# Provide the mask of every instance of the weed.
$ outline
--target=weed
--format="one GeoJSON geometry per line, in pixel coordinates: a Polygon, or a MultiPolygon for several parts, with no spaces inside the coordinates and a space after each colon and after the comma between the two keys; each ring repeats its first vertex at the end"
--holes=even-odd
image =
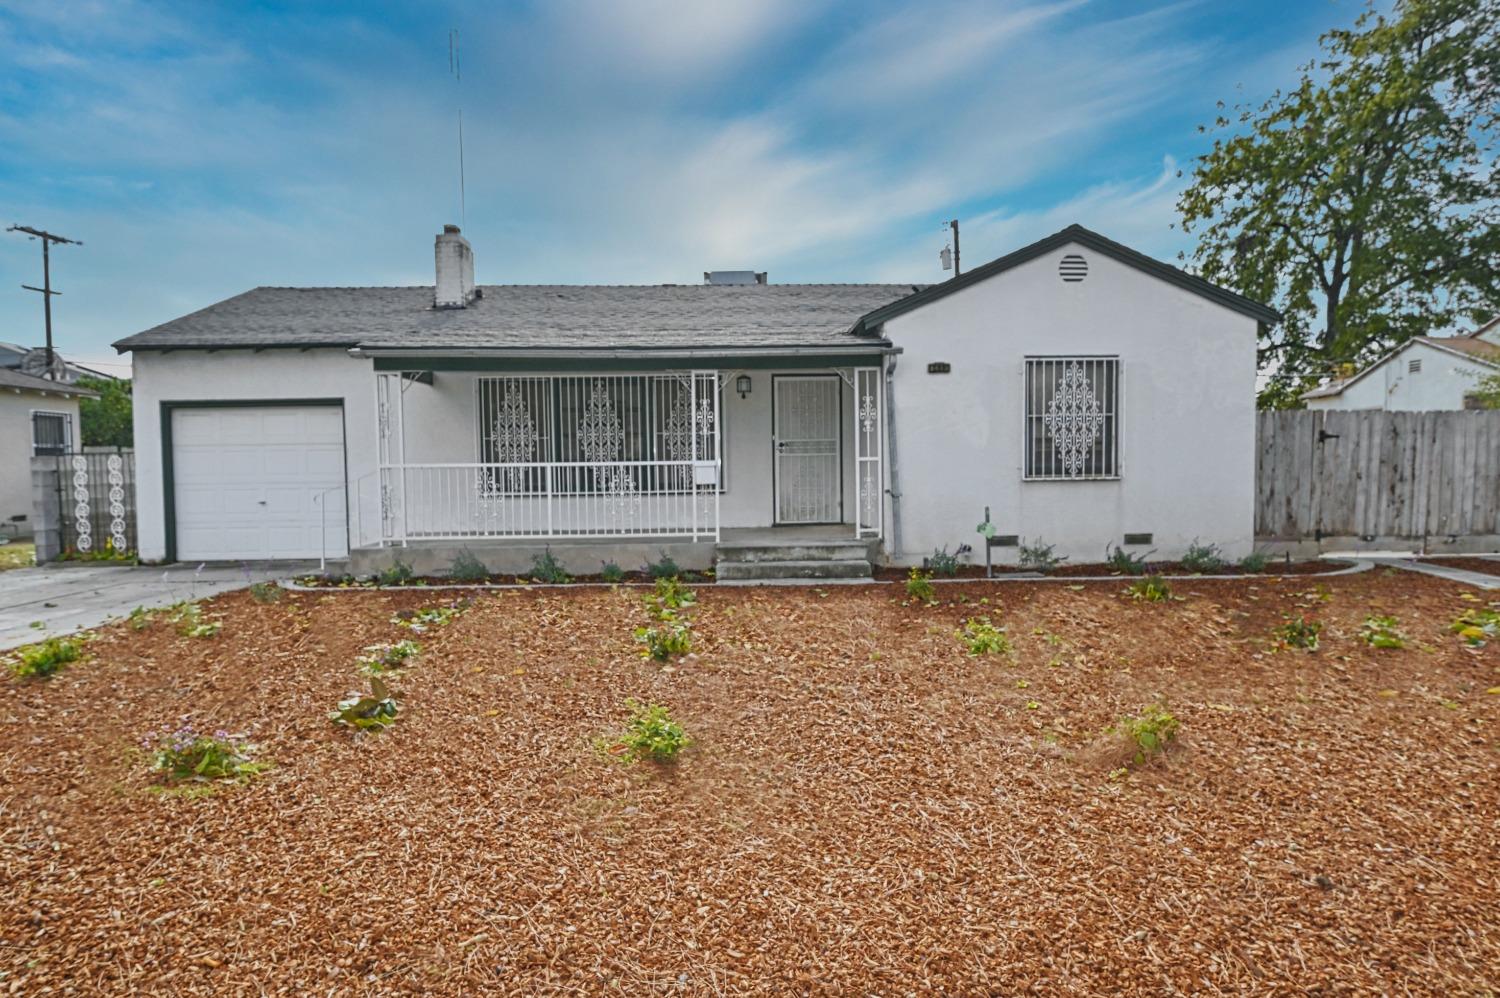
{"type": "Polygon", "coordinates": [[[633,762],[645,759],[660,762],[671,762],[691,741],[680,725],[672,717],[667,707],[657,704],[646,705],[632,699],[625,702],[631,713],[623,733],[611,748],[611,752],[633,762]]]}
{"type": "Polygon", "coordinates": [[[573,581],[572,577],[551,552],[549,546],[542,554],[533,556],[533,561],[530,577],[535,581],[548,584],[565,584],[573,581]]]}
{"type": "Polygon", "coordinates": [[[204,620],[201,606],[195,600],[177,604],[171,620],[177,627],[178,633],[185,637],[196,638],[208,638],[218,634],[222,626],[221,620],[204,620]]]}
{"type": "Polygon", "coordinates": [[[1040,571],[1049,571],[1058,567],[1067,558],[1054,555],[1055,544],[1044,543],[1040,538],[1028,544],[1023,541],[1018,547],[1019,557],[1019,566],[1024,569],[1040,571]]]}
{"type": "Polygon", "coordinates": [[[1500,611],[1483,608],[1471,608],[1458,617],[1449,628],[1471,647],[1482,647],[1489,641],[1500,637],[1500,611]]]}
{"type": "Polygon", "coordinates": [[[392,618],[392,623],[406,628],[416,633],[422,633],[430,629],[446,626],[460,615],[462,608],[458,605],[421,608],[415,611],[402,611],[392,618]]]}
{"type": "Polygon", "coordinates": [[[1308,651],[1314,651],[1318,648],[1321,625],[1317,620],[1308,620],[1303,614],[1295,617],[1287,617],[1283,624],[1274,629],[1273,635],[1281,646],[1304,649],[1308,651]]]}
{"type": "Polygon", "coordinates": [[[654,562],[648,562],[642,567],[647,575],[654,579],[675,578],[683,574],[681,568],[669,554],[663,550],[660,554],[660,558],[654,562]]]}
{"type": "Polygon", "coordinates": [[[249,587],[249,594],[255,602],[262,604],[276,603],[281,597],[281,588],[274,582],[256,582],[249,587]]]}
{"type": "Polygon", "coordinates": [[[168,726],[146,735],[141,746],[152,753],[151,771],[168,782],[248,779],[268,768],[267,764],[253,761],[254,746],[222,730],[209,734],[198,733],[184,718],[176,729],[168,726]]]}
{"type": "Polygon", "coordinates": [[[381,586],[397,586],[404,585],[414,577],[413,567],[397,559],[389,566],[376,574],[376,583],[381,586]]]}
{"type": "Polygon", "coordinates": [[[1147,565],[1147,558],[1151,552],[1141,556],[1134,556],[1116,544],[1111,552],[1107,547],[1105,562],[1111,570],[1122,574],[1133,575],[1141,575],[1145,573],[1147,565]]]}
{"type": "Polygon", "coordinates": [[[1162,602],[1171,598],[1170,588],[1165,580],[1156,574],[1138,579],[1129,586],[1126,591],[1133,599],[1151,602],[1162,602]]]}
{"type": "Polygon", "coordinates": [[[1371,647],[1383,649],[1399,649],[1404,647],[1405,639],[1397,628],[1397,621],[1395,617],[1371,615],[1366,618],[1360,636],[1371,647]]]}
{"type": "Polygon", "coordinates": [[[600,575],[602,581],[612,584],[616,584],[621,582],[625,579],[625,574],[623,570],[616,562],[611,561],[602,563],[600,575]]]}
{"type": "Polygon", "coordinates": [[[63,666],[76,661],[81,657],[82,649],[80,642],[70,638],[53,637],[35,644],[21,647],[5,659],[12,673],[19,678],[48,678],[61,670],[63,666]]]}
{"type": "Polygon", "coordinates": [[[1209,574],[1221,571],[1227,564],[1218,545],[1214,544],[1201,544],[1195,538],[1181,559],[1181,564],[1191,573],[1209,574]]]}
{"type": "Polygon", "coordinates": [[[1248,573],[1259,573],[1265,570],[1270,560],[1269,556],[1261,552],[1252,551],[1240,560],[1239,565],[1240,569],[1248,573]]]}
{"type": "Polygon", "coordinates": [[[910,570],[906,583],[906,591],[909,598],[928,603],[933,603],[936,599],[936,593],[931,581],[931,575],[913,566],[910,570]]]}
{"type": "Polygon", "coordinates": [[[330,719],[337,724],[353,728],[358,731],[378,731],[393,723],[399,709],[397,701],[399,695],[393,691],[379,678],[371,678],[371,692],[367,694],[356,693],[339,702],[338,707],[329,713],[330,719]]]}
{"type": "Polygon", "coordinates": [[[1122,733],[1134,743],[1136,750],[1133,761],[1137,765],[1143,764],[1151,757],[1166,750],[1169,744],[1175,740],[1180,725],[1177,718],[1160,705],[1151,705],[1139,715],[1124,718],[1112,730],[1122,733]]]}
{"type": "Polygon", "coordinates": [[[642,656],[658,661],[668,661],[673,655],[688,654],[691,650],[692,635],[688,624],[678,620],[672,610],[663,609],[660,614],[661,620],[658,626],[635,628],[634,639],[643,646],[642,656]]]}
{"type": "Polygon", "coordinates": [[[1007,653],[1012,649],[1004,628],[995,627],[988,617],[978,617],[966,620],[961,630],[955,634],[965,646],[970,656],[1007,653]]]}
{"type": "Polygon", "coordinates": [[[475,556],[466,547],[456,555],[451,562],[448,575],[451,579],[461,582],[482,582],[487,580],[490,574],[488,568],[475,556]]]}
{"type": "Polygon", "coordinates": [[[404,640],[390,645],[375,645],[367,647],[364,655],[360,656],[356,661],[361,671],[368,675],[377,676],[403,667],[420,652],[420,646],[416,641],[404,640]]]}
{"type": "Polygon", "coordinates": [[[667,612],[690,608],[696,604],[696,593],[676,578],[658,578],[655,583],[653,593],[646,598],[648,606],[653,607],[658,616],[667,617],[667,612]]]}
{"type": "Polygon", "coordinates": [[[138,631],[143,630],[153,622],[155,615],[153,611],[148,610],[142,606],[137,606],[128,614],[128,623],[132,630],[138,631]]]}
{"type": "Polygon", "coordinates": [[[937,550],[928,558],[924,559],[924,566],[934,575],[949,577],[956,576],[961,564],[971,550],[970,545],[962,544],[953,553],[949,553],[946,546],[937,550]]]}

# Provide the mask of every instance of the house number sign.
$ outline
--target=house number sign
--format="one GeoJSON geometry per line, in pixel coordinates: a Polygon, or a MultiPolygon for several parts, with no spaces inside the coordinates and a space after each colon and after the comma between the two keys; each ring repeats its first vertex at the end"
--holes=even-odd
{"type": "Polygon", "coordinates": [[[948,362],[932,362],[927,365],[927,372],[930,374],[947,374],[951,372],[951,364],[948,362]]]}

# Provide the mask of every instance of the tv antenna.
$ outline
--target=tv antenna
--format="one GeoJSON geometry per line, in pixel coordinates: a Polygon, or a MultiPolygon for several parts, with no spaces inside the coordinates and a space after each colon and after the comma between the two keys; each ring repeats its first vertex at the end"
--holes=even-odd
{"type": "Polygon", "coordinates": [[[459,30],[453,27],[450,31],[449,42],[450,72],[456,82],[458,157],[460,188],[460,225],[466,225],[466,200],[461,86],[461,58],[459,30]]]}
{"type": "Polygon", "coordinates": [[[42,243],[43,273],[43,287],[38,287],[22,284],[23,289],[43,294],[45,322],[45,365],[46,377],[59,381],[53,343],[51,297],[62,293],[52,289],[50,282],[50,244],[55,243],[62,245],[83,245],[81,241],[71,239],[32,227],[16,224],[8,227],[7,231],[25,233],[31,240],[40,239],[42,243]]]}

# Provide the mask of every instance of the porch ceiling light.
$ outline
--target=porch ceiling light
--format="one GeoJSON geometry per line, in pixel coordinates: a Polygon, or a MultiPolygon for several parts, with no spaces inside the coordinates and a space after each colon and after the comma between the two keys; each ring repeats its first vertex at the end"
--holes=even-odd
{"type": "Polygon", "coordinates": [[[740,374],[736,379],[736,390],[742,399],[746,398],[752,391],[752,380],[750,375],[746,374],[740,374]]]}

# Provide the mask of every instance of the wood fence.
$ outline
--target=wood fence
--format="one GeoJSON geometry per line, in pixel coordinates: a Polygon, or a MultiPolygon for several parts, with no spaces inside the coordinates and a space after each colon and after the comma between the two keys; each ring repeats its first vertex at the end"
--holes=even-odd
{"type": "Polygon", "coordinates": [[[1348,411],[1261,411],[1258,416],[1256,533],[1261,537],[1285,540],[1318,540],[1335,537],[1371,540],[1500,535],[1500,410],[1423,412],[1348,411]]]}

